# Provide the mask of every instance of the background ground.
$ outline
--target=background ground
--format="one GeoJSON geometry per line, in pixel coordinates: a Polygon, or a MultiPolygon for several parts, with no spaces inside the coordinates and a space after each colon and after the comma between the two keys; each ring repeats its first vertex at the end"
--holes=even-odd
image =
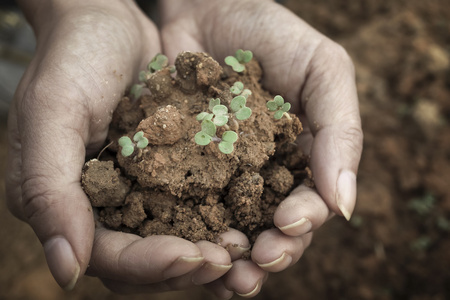
{"type": "MultiPolygon", "coordinates": [[[[272,275],[256,299],[450,299],[450,125],[450,2],[443,0],[418,1],[358,0],[289,0],[284,4],[322,32],[345,46],[355,61],[358,87],[365,136],[364,149],[358,181],[358,204],[352,221],[348,223],[341,218],[332,219],[317,233],[311,246],[297,265],[281,273],[272,275]]],[[[124,297],[111,294],[94,278],[83,278],[72,293],[63,293],[53,280],[47,268],[40,244],[29,227],[14,219],[5,209],[3,177],[0,177],[0,288],[0,299],[148,299],[143,296],[124,297]]],[[[198,288],[188,292],[171,293],[152,296],[151,299],[209,299],[213,297],[198,288]]],[[[5,170],[6,141],[4,108],[7,102],[2,97],[0,109],[0,169],[5,170]]],[[[14,57],[16,62],[26,60],[26,56],[14,57]]],[[[8,77],[0,67],[0,78],[8,77]]],[[[5,45],[0,48],[3,59],[5,45]]]]}

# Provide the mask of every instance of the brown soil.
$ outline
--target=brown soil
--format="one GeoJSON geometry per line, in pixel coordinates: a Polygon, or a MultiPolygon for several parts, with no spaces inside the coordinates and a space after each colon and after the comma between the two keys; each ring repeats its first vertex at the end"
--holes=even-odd
{"type": "Polygon", "coordinates": [[[114,153],[116,159],[103,161],[93,160],[87,162],[83,170],[82,185],[93,206],[98,208],[100,221],[110,228],[138,234],[144,237],[155,234],[174,235],[195,242],[200,240],[217,241],[218,235],[232,227],[244,232],[253,242],[261,230],[273,227],[273,214],[277,206],[294,187],[294,171],[297,184],[305,178],[308,157],[298,153],[294,142],[302,130],[300,120],[293,114],[276,121],[265,104],[274,98],[260,86],[262,71],[255,59],[247,64],[244,73],[236,73],[229,67],[223,68],[207,54],[183,52],[175,60],[176,76],[172,76],[167,67],[152,74],[146,83],[151,93],[140,97],[135,103],[126,96],[116,109],[110,129],[111,149],[118,150],[117,138],[127,134],[131,139],[137,131],[143,131],[150,144],[144,149],[137,149],[130,157],[124,157],[120,152],[114,153]],[[199,113],[208,111],[209,99],[218,97],[222,104],[229,107],[234,96],[229,89],[238,80],[253,93],[248,97],[246,106],[252,109],[251,118],[239,122],[232,113],[227,125],[218,127],[218,138],[227,130],[234,130],[239,137],[231,154],[221,153],[215,141],[205,146],[196,145],[194,135],[201,130],[201,123],[195,119],[199,113]]]}

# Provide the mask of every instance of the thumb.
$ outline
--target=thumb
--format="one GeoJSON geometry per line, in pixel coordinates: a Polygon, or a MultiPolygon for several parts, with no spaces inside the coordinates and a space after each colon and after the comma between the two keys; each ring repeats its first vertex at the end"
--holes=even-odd
{"type": "Polygon", "coordinates": [[[94,234],[94,221],[91,206],[80,185],[81,169],[84,163],[85,149],[85,142],[89,137],[81,135],[88,132],[86,114],[80,113],[84,111],[76,101],[65,101],[72,96],[50,95],[39,88],[39,83],[35,83],[25,94],[22,100],[20,129],[22,167],[21,168],[21,202],[22,216],[31,226],[43,245],[47,261],[51,272],[60,286],[66,289],[72,289],[81,273],[83,274],[89,261],[94,234]],[[62,96],[67,99],[61,101],[62,96]]]}

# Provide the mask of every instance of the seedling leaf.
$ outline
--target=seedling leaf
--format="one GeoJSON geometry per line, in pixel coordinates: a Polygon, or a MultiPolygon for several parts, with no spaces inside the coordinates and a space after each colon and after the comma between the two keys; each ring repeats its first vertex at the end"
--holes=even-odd
{"type": "Polygon", "coordinates": [[[266,104],[266,105],[269,110],[270,111],[274,111],[278,110],[278,105],[274,102],[276,101],[268,101],[266,104]]]}
{"type": "Polygon", "coordinates": [[[137,132],[133,137],[133,139],[136,143],[137,142],[143,138],[144,136],[144,132],[142,131],[137,132]]]}
{"type": "Polygon", "coordinates": [[[206,112],[202,112],[198,114],[196,118],[197,121],[210,120],[211,120],[213,116],[214,115],[206,112]]]}
{"type": "Polygon", "coordinates": [[[123,146],[122,150],[121,151],[122,156],[127,157],[131,155],[134,151],[134,149],[133,145],[129,144],[131,145],[127,145],[123,146]]]}
{"type": "Polygon", "coordinates": [[[238,137],[237,133],[233,131],[225,131],[222,136],[222,141],[233,143],[237,141],[238,137]]]}
{"type": "Polygon", "coordinates": [[[145,71],[141,71],[139,74],[139,80],[140,82],[144,82],[147,81],[147,72],[145,71]]]}
{"type": "Polygon", "coordinates": [[[209,144],[211,141],[212,139],[213,138],[204,132],[202,131],[197,133],[196,132],[195,138],[194,136],[195,142],[199,145],[204,146],[209,144]]]}
{"type": "Polygon", "coordinates": [[[216,127],[212,121],[208,120],[204,120],[201,124],[202,132],[203,132],[211,137],[212,137],[216,135],[216,127]]]}
{"type": "Polygon", "coordinates": [[[132,144],[132,143],[131,139],[127,136],[125,136],[121,137],[118,141],[119,145],[122,147],[124,147],[132,144]]]}
{"type": "Polygon", "coordinates": [[[137,147],[141,149],[142,149],[148,146],[149,142],[147,138],[143,137],[137,142],[137,147]]]}
{"type": "Polygon", "coordinates": [[[284,113],[282,110],[279,110],[275,112],[274,117],[276,119],[281,119],[283,117],[284,113]]]}
{"type": "Polygon", "coordinates": [[[230,92],[235,95],[237,95],[241,94],[242,91],[244,87],[243,83],[239,81],[235,82],[233,86],[230,88],[230,92]]]}
{"type": "Polygon", "coordinates": [[[238,49],[235,53],[235,57],[239,62],[243,62],[244,60],[245,55],[244,54],[244,50],[240,49],[238,49]]]}
{"type": "Polygon", "coordinates": [[[211,98],[209,104],[209,110],[212,111],[213,111],[213,109],[216,105],[220,105],[220,98],[215,98],[217,99],[211,98]]]}
{"type": "Polygon", "coordinates": [[[245,97],[247,100],[248,96],[252,95],[252,92],[248,89],[244,89],[241,94],[241,96],[245,97]]]}
{"type": "Polygon", "coordinates": [[[247,50],[243,52],[242,56],[243,56],[242,60],[238,60],[241,62],[247,63],[251,61],[253,57],[253,53],[249,50],[247,50]]]}
{"type": "Polygon", "coordinates": [[[222,105],[216,105],[215,107],[214,105],[212,112],[213,110],[213,114],[217,116],[222,115],[226,115],[228,112],[228,108],[226,106],[222,105]]]}
{"type": "Polygon", "coordinates": [[[277,106],[281,107],[284,103],[284,98],[282,96],[278,95],[276,96],[275,96],[273,101],[277,104],[277,106]]]}
{"type": "Polygon", "coordinates": [[[142,90],[143,86],[139,84],[134,84],[136,85],[133,85],[130,91],[130,92],[133,96],[136,100],[137,99],[141,96],[142,92],[142,90]]]}
{"type": "Polygon", "coordinates": [[[228,116],[220,115],[219,115],[215,117],[213,123],[217,126],[221,126],[225,125],[228,121],[228,116]]]}
{"type": "Polygon", "coordinates": [[[148,67],[149,71],[153,72],[156,71],[160,70],[168,65],[168,59],[165,55],[161,54],[157,54],[153,60],[149,63],[148,67]]]}
{"type": "Polygon", "coordinates": [[[239,62],[236,58],[236,57],[231,56],[227,56],[225,59],[225,63],[230,66],[232,67],[238,64],[239,64],[239,62]]]}
{"type": "Polygon", "coordinates": [[[218,146],[220,151],[225,154],[229,154],[233,152],[234,148],[233,143],[228,142],[224,141],[221,141],[218,146]]]}
{"type": "Polygon", "coordinates": [[[245,97],[241,96],[237,96],[233,98],[230,104],[230,109],[231,107],[232,111],[236,112],[245,107],[246,101],[245,97]]]}
{"type": "Polygon", "coordinates": [[[240,120],[244,120],[248,119],[251,115],[252,114],[252,110],[251,109],[247,107],[243,107],[243,108],[236,112],[236,119],[240,120]]]}
{"type": "Polygon", "coordinates": [[[281,108],[282,111],[284,112],[288,112],[290,110],[291,106],[292,105],[288,102],[287,102],[283,104],[281,108]]]}

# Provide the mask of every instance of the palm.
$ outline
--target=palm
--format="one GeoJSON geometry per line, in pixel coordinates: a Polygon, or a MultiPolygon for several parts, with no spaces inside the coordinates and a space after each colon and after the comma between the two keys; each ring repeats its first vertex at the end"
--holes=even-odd
{"type": "Polygon", "coordinates": [[[285,9],[271,2],[249,0],[220,2],[210,1],[198,1],[174,8],[171,1],[163,1],[163,24],[161,36],[164,51],[173,60],[179,51],[205,51],[220,61],[240,48],[252,50],[264,70],[264,86],[271,91],[285,96],[292,104],[294,112],[298,113],[304,125],[305,130],[298,140],[300,148],[306,153],[311,155],[311,165],[319,193],[304,186],[298,187],[279,207],[274,217],[274,223],[280,230],[274,229],[265,231],[258,237],[252,252],[253,264],[236,264],[223,280],[225,287],[243,293],[257,293],[265,274],[262,270],[273,272],[280,271],[297,261],[311,240],[311,236],[308,232],[321,226],[329,216],[331,211],[349,217],[354,205],[354,191],[353,182],[344,181],[350,186],[341,193],[338,179],[343,169],[356,173],[361,149],[360,121],[351,62],[343,50],[285,9]],[[250,274],[243,280],[238,281],[239,273],[250,274]],[[353,142],[344,141],[353,138],[353,142]]]}

